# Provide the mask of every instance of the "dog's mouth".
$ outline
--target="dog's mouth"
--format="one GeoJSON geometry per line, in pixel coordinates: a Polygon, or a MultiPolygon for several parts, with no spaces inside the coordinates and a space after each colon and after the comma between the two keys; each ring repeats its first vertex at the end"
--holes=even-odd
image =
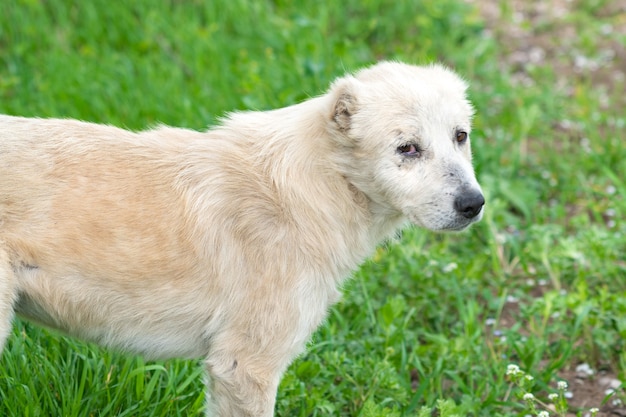
{"type": "Polygon", "coordinates": [[[473,216],[469,218],[462,216],[458,216],[459,221],[454,224],[447,230],[454,231],[462,231],[466,229],[473,224],[481,220],[483,216],[484,209],[482,206],[479,211],[473,216]]]}
{"type": "Polygon", "coordinates": [[[435,232],[460,232],[468,228],[473,224],[481,220],[483,216],[484,208],[481,208],[480,211],[473,216],[469,217],[456,213],[447,218],[445,216],[441,217],[428,219],[422,218],[416,215],[409,216],[410,222],[414,224],[435,232]]]}
{"type": "Polygon", "coordinates": [[[472,224],[480,220],[478,219],[471,219],[473,220],[459,224],[454,224],[449,226],[442,229],[440,230],[443,232],[461,232],[469,228],[472,224]]]}

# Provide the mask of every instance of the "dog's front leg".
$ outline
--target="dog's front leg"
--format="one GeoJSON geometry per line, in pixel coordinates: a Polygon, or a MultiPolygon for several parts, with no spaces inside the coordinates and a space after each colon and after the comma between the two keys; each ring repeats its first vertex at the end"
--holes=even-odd
{"type": "Polygon", "coordinates": [[[12,321],[14,314],[14,306],[17,295],[17,284],[16,279],[8,254],[4,249],[0,247],[0,353],[1,353],[12,326],[12,321]]]}
{"type": "Polygon", "coordinates": [[[302,323],[302,316],[293,304],[264,303],[261,298],[240,308],[237,316],[233,321],[226,323],[222,331],[211,339],[211,350],[205,362],[209,376],[207,415],[213,417],[270,417],[274,415],[275,398],[281,376],[295,356],[301,352],[307,339],[306,323],[302,323]]]}
{"type": "Polygon", "coordinates": [[[245,349],[237,349],[231,352],[224,352],[218,355],[212,355],[206,362],[209,377],[207,393],[207,416],[212,417],[272,417],[274,414],[275,396],[282,371],[282,367],[272,366],[270,359],[245,349]]]}

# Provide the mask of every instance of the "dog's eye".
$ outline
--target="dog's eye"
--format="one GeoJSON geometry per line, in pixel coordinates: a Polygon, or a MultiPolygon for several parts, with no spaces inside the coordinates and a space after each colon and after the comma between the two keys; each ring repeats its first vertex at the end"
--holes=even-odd
{"type": "Polygon", "coordinates": [[[420,156],[420,151],[418,147],[414,144],[407,144],[397,148],[398,153],[399,153],[403,156],[412,157],[416,157],[420,156]]]}
{"type": "Polygon", "coordinates": [[[458,143],[462,144],[463,143],[467,140],[468,136],[467,132],[463,131],[457,131],[456,134],[456,138],[455,138],[457,142],[458,143]]]}

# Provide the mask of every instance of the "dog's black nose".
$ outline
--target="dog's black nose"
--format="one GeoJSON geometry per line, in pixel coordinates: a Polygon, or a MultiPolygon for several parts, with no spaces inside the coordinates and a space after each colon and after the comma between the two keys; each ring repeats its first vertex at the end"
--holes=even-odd
{"type": "Polygon", "coordinates": [[[454,207],[456,211],[464,217],[470,219],[476,217],[480,212],[485,202],[484,198],[481,192],[476,190],[472,190],[463,193],[457,197],[454,202],[454,207]]]}

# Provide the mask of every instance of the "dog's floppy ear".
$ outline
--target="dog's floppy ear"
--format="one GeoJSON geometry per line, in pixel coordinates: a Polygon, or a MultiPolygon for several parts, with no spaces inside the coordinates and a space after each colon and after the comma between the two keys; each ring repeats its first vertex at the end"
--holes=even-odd
{"type": "Polygon", "coordinates": [[[352,120],[352,116],[356,113],[358,106],[357,98],[355,93],[357,80],[350,76],[339,79],[334,82],[331,88],[331,95],[333,99],[331,117],[333,123],[336,129],[343,133],[347,133],[350,129],[352,120]]]}

